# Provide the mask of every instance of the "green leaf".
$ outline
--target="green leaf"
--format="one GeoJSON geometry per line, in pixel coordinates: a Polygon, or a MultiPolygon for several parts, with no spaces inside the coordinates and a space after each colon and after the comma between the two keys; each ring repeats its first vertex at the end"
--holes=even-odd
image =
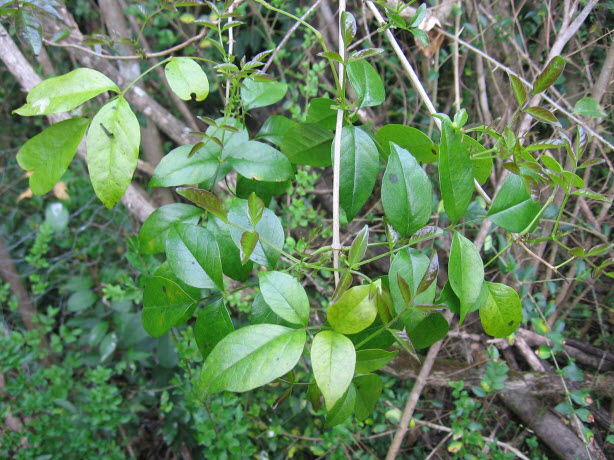
{"type": "Polygon", "coordinates": [[[173,57],[165,67],[165,75],[172,91],[181,99],[187,101],[191,100],[194,93],[196,101],[203,101],[209,95],[209,82],[207,76],[199,64],[192,59],[185,57],[173,57]]]}
{"type": "Polygon", "coordinates": [[[257,225],[261,218],[265,205],[263,201],[254,193],[251,193],[248,199],[248,213],[250,221],[253,226],[257,225]]]}
{"type": "Polygon", "coordinates": [[[289,160],[280,151],[269,145],[258,141],[249,141],[244,143],[235,145],[227,148],[226,158],[228,162],[237,172],[246,177],[252,179],[273,182],[285,181],[293,176],[293,169],[289,160]]]}
{"type": "Polygon", "coordinates": [[[254,108],[269,106],[278,102],[283,99],[287,91],[288,87],[286,83],[269,81],[265,82],[256,82],[249,78],[243,79],[243,85],[241,88],[241,100],[244,110],[250,110],[254,108]]]}
{"type": "Polygon", "coordinates": [[[489,178],[493,168],[493,160],[490,154],[485,155],[480,155],[487,150],[478,142],[465,134],[462,139],[462,143],[468,148],[471,154],[471,160],[473,167],[473,175],[480,185],[483,185],[489,178]]]}
{"type": "Polygon", "coordinates": [[[341,23],[343,40],[346,47],[349,47],[353,40],[356,34],[356,21],[353,15],[349,11],[344,11],[342,14],[341,23]]]}
{"type": "Polygon", "coordinates": [[[392,226],[403,236],[409,236],[425,225],[430,218],[433,204],[432,185],[425,172],[419,165],[415,158],[406,150],[391,142],[390,147],[390,154],[382,182],[381,198],[385,214],[392,226]]]}
{"type": "Polygon", "coordinates": [[[166,240],[169,230],[173,223],[178,222],[182,222],[196,224],[202,215],[202,210],[191,205],[178,203],[174,203],[157,208],[147,219],[141,227],[138,238],[139,242],[139,249],[142,254],[152,254],[164,252],[166,247],[166,240]]]}
{"type": "MultiPolygon", "coordinates": [[[[391,296],[396,313],[400,313],[407,305],[403,297],[397,278],[399,274],[408,284],[410,292],[416,293],[419,285],[427,272],[430,262],[427,256],[414,249],[408,249],[403,251],[399,251],[395,257],[390,267],[388,278],[391,296]]],[[[436,285],[432,284],[427,290],[420,294],[414,296],[413,305],[432,303],[436,292],[436,285]]],[[[409,320],[410,311],[404,315],[404,318],[409,320]]],[[[422,319],[423,315],[418,317],[422,319]]]]}
{"type": "Polygon", "coordinates": [[[439,270],[439,262],[436,250],[431,257],[429,263],[428,267],[421,281],[416,290],[416,296],[426,291],[433,283],[437,278],[439,270]]]}
{"type": "Polygon", "coordinates": [[[93,118],[87,134],[87,160],[90,177],[95,193],[107,208],[111,208],[120,200],[131,181],[137,165],[140,141],[140,129],[138,121],[125,98],[120,97],[105,104],[93,118]]]}
{"type": "Polygon", "coordinates": [[[555,83],[562,73],[565,66],[565,61],[561,56],[556,56],[551,59],[542,72],[537,78],[533,86],[532,94],[535,95],[540,93],[555,83]]]}
{"type": "Polygon", "coordinates": [[[425,317],[412,328],[407,330],[407,335],[416,350],[426,348],[437,342],[445,337],[450,329],[447,321],[441,313],[435,312],[425,317]]]}
{"type": "Polygon", "coordinates": [[[183,223],[175,223],[169,232],[166,243],[166,253],[169,264],[175,274],[186,284],[199,288],[217,288],[223,292],[224,288],[219,248],[212,234],[204,228],[196,225],[183,223]]]}
{"type": "Polygon", "coordinates": [[[439,159],[436,147],[432,140],[418,129],[398,124],[388,124],[379,129],[376,136],[381,145],[386,157],[390,154],[390,142],[393,142],[399,146],[407,150],[419,161],[425,163],[433,163],[439,159]]]}
{"type": "Polygon", "coordinates": [[[541,159],[542,163],[549,169],[556,172],[561,172],[564,170],[556,159],[547,155],[543,155],[540,159],[541,159]]]}
{"type": "MultiPolygon", "coordinates": [[[[340,206],[345,211],[348,222],[352,221],[371,195],[379,172],[379,155],[376,145],[369,135],[362,130],[351,125],[344,126],[341,133],[340,186],[340,206]]],[[[334,144],[330,147],[334,149],[334,144]]]]}
{"type": "Polygon", "coordinates": [[[409,27],[414,28],[419,26],[425,18],[426,16],[426,10],[427,6],[426,3],[422,3],[417,9],[412,19],[411,23],[408,24],[409,27]]]}
{"type": "Polygon", "coordinates": [[[558,120],[552,112],[542,107],[537,106],[533,106],[523,110],[524,113],[528,113],[534,118],[539,121],[561,128],[562,126],[558,120]]]}
{"type": "Polygon", "coordinates": [[[479,297],[484,279],[484,269],[482,260],[478,251],[474,244],[455,230],[452,242],[448,270],[449,280],[452,288],[460,301],[460,317],[461,324],[469,310],[479,297]]]}
{"type": "Polygon", "coordinates": [[[307,109],[306,123],[317,124],[327,130],[334,130],[336,126],[337,110],[331,108],[335,103],[334,101],[328,98],[312,98],[309,103],[307,109]]]}
{"type": "Polygon", "coordinates": [[[283,248],[285,237],[282,226],[277,216],[269,209],[264,209],[262,218],[254,229],[249,220],[246,200],[235,199],[229,209],[228,218],[230,223],[241,227],[230,226],[230,234],[237,247],[241,248],[241,239],[244,231],[255,231],[259,234],[260,240],[257,244],[250,258],[254,262],[274,269],[280,257],[278,250],[283,248]]]}
{"type": "Polygon", "coordinates": [[[377,309],[374,300],[370,298],[370,291],[376,287],[369,285],[363,285],[361,286],[356,286],[346,291],[337,302],[329,306],[327,313],[327,319],[333,329],[344,334],[355,334],[365,329],[372,324],[377,315],[377,309]]]}
{"type": "Polygon", "coordinates": [[[574,113],[587,117],[592,118],[605,118],[607,115],[599,104],[596,100],[590,97],[586,97],[581,99],[575,104],[574,109],[574,113]]]}
{"type": "Polygon", "coordinates": [[[314,338],[311,349],[311,357],[313,372],[318,386],[324,397],[327,410],[330,411],[343,396],[352,381],[356,359],[356,353],[352,341],[339,332],[329,330],[325,330],[318,333],[314,338]]]}
{"type": "Polygon", "coordinates": [[[261,324],[243,327],[227,335],[217,344],[204,363],[199,380],[199,391],[202,401],[210,394],[223,391],[245,392],[266,384],[284,375],[294,368],[301,356],[306,340],[306,334],[304,330],[297,330],[277,325],[261,324]]]}
{"type": "Polygon", "coordinates": [[[330,303],[333,304],[338,301],[351,285],[353,280],[352,274],[348,271],[344,271],[341,276],[337,285],[330,300],[330,303]]]}
{"type": "Polygon", "coordinates": [[[334,61],[343,64],[344,60],[342,56],[338,53],[334,51],[326,51],[318,53],[318,56],[323,57],[332,61],[334,61]]]}
{"type": "Polygon", "coordinates": [[[195,306],[197,299],[191,297],[176,283],[169,279],[157,276],[153,276],[147,280],[143,294],[143,310],[141,316],[142,325],[146,332],[155,338],[160,337],[165,334],[173,327],[184,318],[186,312],[195,306]]]}
{"type": "Polygon", "coordinates": [[[274,312],[271,308],[265,301],[262,293],[258,293],[253,300],[249,316],[251,324],[276,324],[296,329],[296,326],[284,320],[274,312]]]}
{"type": "Polygon", "coordinates": [[[364,60],[359,60],[348,64],[347,69],[347,73],[349,81],[358,99],[359,104],[359,108],[377,106],[383,103],[386,97],[383,83],[380,76],[371,64],[364,60]]]}
{"type": "Polygon", "coordinates": [[[225,222],[227,222],[227,213],[218,197],[210,192],[192,187],[180,187],[176,189],[178,194],[191,201],[203,209],[211,213],[211,214],[225,222]]]}
{"type": "Polygon", "coordinates": [[[373,374],[368,374],[366,375],[356,377],[353,381],[356,391],[355,416],[358,421],[363,421],[369,417],[373,411],[383,389],[383,381],[380,376],[373,374]]]}
{"type": "Polygon", "coordinates": [[[281,146],[283,137],[288,130],[298,124],[284,116],[278,115],[273,115],[267,119],[256,136],[256,139],[263,139],[279,147],[281,146]]]}
{"type": "Polygon", "coordinates": [[[155,169],[152,178],[149,183],[149,187],[167,187],[197,184],[211,180],[216,177],[220,166],[221,148],[215,142],[208,142],[191,156],[188,156],[194,145],[190,144],[181,146],[174,149],[163,157],[155,169]]]}
{"type": "Polygon", "coordinates": [[[246,264],[251,256],[259,240],[259,236],[257,232],[244,232],[241,238],[240,257],[241,263],[246,264]]]}
{"type": "Polygon", "coordinates": [[[37,17],[31,12],[23,8],[18,8],[14,15],[14,21],[15,31],[20,40],[31,48],[34,54],[38,56],[41,50],[42,44],[42,27],[37,17]]]}
{"type": "Polygon", "coordinates": [[[29,179],[29,187],[35,195],[43,195],[50,191],[66,171],[70,165],[89,123],[89,119],[81,118],[72,118],[52,125],[28,141],[22,146],[17,155],[17,161],[22,168],[33,173],[29,179]]]}
{"type": "Polygon", "coordinates": [[[240,258],[240,250],[235,244],[230,234],[230,226],[216,217],[207,219],[207,228],[212,234],[218,244],[221,260],[223,273],[234,280],[241,281],[246,281],[253,269],[253,265],[251,261],[243,265],[240,258]]]}
{"type": "Polygon", "coordinates": [[[72,312],[76,312],[85,310],[93,306],[98,299],[98,295],[94,292],[88,289],[79,290],[70,295],[67,302],[67,310],[72,312]]]}
{"type": "Polygon", "coordinates": [[[274,271],[265,272],[261,271],[259,275],[260,289],[264,300],[275,313],[283,319],[293,324],[307,326],[309,321],[310,307],[308,298],[304,288],[295,278],[288,274],[274,271]]]}
{"type": "Polygon", "coordinates": [[[28,93],[26,104],[13,112],[23,116],[45,115],[70,111],[85,102],[106,91],[120,92],[119,88],[107,77],[94,69],[78,68],[62,76],[50,78],[39,83],[28,93]]]}
{"type": "Polygon", "coordinates": [[[487,214],[488,218],[497,225],[509,231],[518,233],[524,231],[538,214],[541,208],[540,203],[534,202],[525,187],[521,177],[514,174],[510,174],[497,194],[494,199],[490,209],[487,214]]]}
{"type": "Polygon", "coordinates": [[[523,84],[519,78],[515,75],[508,73],[508,76],[516,99],[519,106],[523,105],[526,99],[527,94],[523,84]]]}
{"type": "Polygon", "coordinates": [[[506,337],[516,330],[522,320],[522,309],[520,300],[517,291],[508,286],[497,283],[486,282],[489,291],[489,295],[486,303],[481,307],[479,311],[481,322],[485,332],[490,335],[501,338],[506,337]]]}
{"type": "Polygon", "coordinates": [[[580,196],[591,199],[608,203],[609,203],[613,202],[605,196],[596,192],[593,191],[587,188],[582,188],[572,192],[571,194],[574,195],[580,196]]]}
{"type": "Polygon", "coordinates": [[[350,385],[347,390],[331,409],[327,412],[324,427],[329,428],[343,423],[352,413],[356,403],[356,390],[353,384],[350,385]]]}
{"type": "Polygon", "coordinates": [[[464,214],[472,199],[474,187],[473,179],[474,173],[469,151],[449,122],[444,122],[440,144],[439,165],[439,176],[441,187],[441,193],[445,211],[453,224],[457,223],[464,214]]]}
{"type": "Polygon", "coordinates": [[[225,337],[234,331],[234,327],[227,308],[222,299],[220,299],[208,305],[199,313],[194,326],[194,336],[197,346],[205,360],[217,344],[225,337]]]}
{"type": "Polygon", "coordinates": [[[385,50],[381,48],[368,48],[352,52],[349,57],[348,63],[376,56],[383,53],[385,50]]]}
{"type": "Polygon", "coordinates": [[[358,374],[366,374],[377,370],[389,363],[398,353],[398,351],[389,352],[381,349],[369,349],[367,350],[358,350],[356,353],[356,361],[355,372],[358,374]]]}
{"type": "Polygon", "coordinates": [[[587,257],[597,256],[598,255],[602,255],[608,252],[612,246],[612,244],[611,244],[603,243],[605,244],[600,244],[593,247],[586,253],[587,257]]]}
{"type": "Polygon", "coordinates": [[[317,167],[326,167],[332,165],[331,154],[331,145],[334,134],[330,131],[317,124],[311,123],[298,123],[297,125],[287,130],[282,139],[281,150],[284,155],[290,160],[292,164],[303,165],[309,165],[317,167]]]}
{"type": "Polygon", "coordinates": [[[365,254],[368,246],[369,232],[368,224],[367,226],[366,224],[356,236],[351,245],[348,255],[348,265],[351,267],[361,261],[365,254]]]}
{"type": "Polygon", "coordinates": [[[238,173],[237,175],[237,181],[235,193],[237,197],[245,199],[249,197],[251,193],[255,193],[259,197],[266,203],[270,203],[273,196],[283,194],[291,184],[291,181],[275,182],[258,181],[246,178],[238,173]]]}

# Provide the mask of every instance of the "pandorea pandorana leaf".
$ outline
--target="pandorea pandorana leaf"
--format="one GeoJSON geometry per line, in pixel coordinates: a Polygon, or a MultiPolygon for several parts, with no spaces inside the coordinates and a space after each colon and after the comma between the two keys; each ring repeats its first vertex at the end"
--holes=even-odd
{"type": "Polygon", "coordinates": [[[217,288],[224,291],[222,271],[219,248],[212,234],[204,228],[196,225],[181,223],[175,223],[169,231],[166,243],[166,253],[169,264],[176,276],[188,285],[199,288],[217,288]]]}
{"type": "Polygon", "coordinates": [[[279,182],[287,180],[291,178],[293,174],[293,169],[289,160],[280,151],[269,145],[258,141],[250,141],[226,147],[226,159],[231,166],[239,173],[245,177],[260,181],[279,182]]]}
{"type": "Polygon", "coordinates": [[[249,259],[259,240],[259,236],[257,232],[244,232],[241,238],[240,257],[242,264],[246,264],[249,260],[249,259]]]}
{"type": "MultiPolygon", "coordinates": [[[[538,214],[541,208],[540,203],[533,201],[526,188],[521,177],[514,174],[510,174],[495,197],[490,209],[487,214],[488,219],[497,225],[509,231],[518,233],[523,231],[528,227],[538,214]]],[[[542,159],[550,158],[543,155],[542,159]]]]}
{"type": "Polygon", "coordinates": [[[221,167],[220,163],[221,147],[214,142],[208,142],[191,156],[188,156],[194,145],[190,144],[181,146],[174,149],[162,158],[160,162],[156,167],[149,185],[151,187],[166,187],[199,184],[214,179],[221,167]]]}
{"type": "Polygon", "coordinates": [[[390,352],[379,349],[367,349],[365,350],[358,350],[356,353],[356,364],[355,371],[359,374],[366,374],[375,371],[389,363],[398,353],[398,351],[390,352]]]}
{"type": "Polygon", "coordinates": [[[295,278],[288,274],[274,271],[268,272],[259,271],[260,288],[263,298],[269,307],[280,317],[293,324],[307,326],[309,319],[309,300],[303,287],[295,278]]]}
{"type": "Polygon", "coordinates": [[[523,84],[519,78],[515,75],[507,73],[516,99],[519,106],[523,105],[526,99],[526,91],[523,84]]]}
{"type": "Polygon", "coordinates": [[[373,411],[383,389],[383,381],[380,376],[373,374],[366,374],[368,375],[357,376],[353,381],[356,391],[355,416],[358,421],[363,421],[369,417],[373,411]]]}
{"type": "Polygon", "coordinates": [[[386,156],[390,154],[390,142],[393,142],[402,148],[406,150],[419,161],[423,163],[432,163],[438,160],[438,152],[434,143],[426,134],[415,128],[398,124],[389,124],[381,128],[377,133],[377,140],[379,141],[386,156]]]}
{"type": "Polygon", "coordinates": [[[326,415],[325,428],[329,428],[341,424],[351,415],[354,410],[356,402],[356,387],[351,383],[345,393],[327,413],[326,415]]]}
{"type": "Polygon", "coordinates": [[[348,255],[348,265],[351,267],[361,261],[365,254],[368,245],[369,233],[369,229],[367,224],[361,230],[356,236],[350,247],[348,255]]]}
{"type": "Polygon", "coordinates": [[[87,160],[90,177],[95,192],[106,207],[111,208],[120,200],[131,181],[136,167],[139,153],[140,137],[140,128],[137,119],[126,100],[122,97],[118,97],[103,106],[92,120],[87,136],[87,160]]]}
{"type": "Polygon", "coordinates": [[[147,219],[142,226],[138,236],[140,252],[144,254],[153,254],[165,251],[166,245],[166,240],[169,230],[173,223],[178,222],[182,222],[196,224],[199,220],[203,213],[201,209],[195,207],[187,204],[178,203],[174,203],[157,208],[147,219]]]}
{"type": "Polygon", "coordinates": [[[424,226],[429,220],[433,207],[432,185],[425,172],[419,165],[415,158],[406,150],[391,142],[390,147],[390,154],[382,182],[381,198],[385,214],[394,229],[404,236],[408,236],[424,226]]]}
{"type": "Polygon", "coordinates": [[[444,120],[440,144],[439,163],[439,176],[441,187],[441,193],[445,211],[452,223],[456,224],[465,213],[473,195],[474,184],[473,180],[474,174],[469,149],[463,144],[461,136],[453,128],[450,122],[444,120]]]}
{"type": "Polygon", "coordinates": [[[169,279],[158,276],[153,276],[148,280],[143,293],[143,310],[141,314],[141,319],[143,327],[147,333],[154,337],[160,337],[168,332],[171,328],[176,326],[181,323],[187,312],[195,306],[197,299],[192,297],[187,293],[176,283],[169,279]]]}
{"type": "Polygon", "coordinates": [[[183,100],[191,100],[193,93],[198,101],[202,101],[209,95],[209,80],[199,64],[192,59],[185,57],[173,57],[165,67],[165,74],[170,87],[177,96],[183,100]]]}
{"type": "Polygon", "coordinates": [[[426,316],[411,329],[407,329],[407,335],[415,349],[421,349],[426,348],[437,342],[445,337],[450,329],[447,321],[441,313],[435,312],[426,316]]]}
{"type": "Polygon", "coordinates": [[[206,359],[201,372],[199,382],[199,393],[203,401],[208,395],[221,391],[230,391],[241,392],[248,391],[266,384],[292,370],[300,358],[306,341],[306,332],[278,325],[264,324],[245,326],[229,334],[220,341],[206,359]]]}
{"type": "Polygon", "coordinates": [[[279,147],[281,147],[283,137],[287,130],[298,124],[284,116],[278,115],[273,115],[267,119],[256,136],[256,139],[263,139],[279,147]]]}
{"type": "Polygon", "coordinates": [[[374,299],[370,299],[370,292],[377,287],[370,285],[364,285],[362,286],[356,286],[348,290],[333,304],[329,306],[327,313],[327,320],[335,330],[344,334],[355,334],[365,329],[372,324],[377,315],[377,308],[374,299]]]}
{"type": "Polygon", "coordinates": [[[253,264],[250,260],[244,264],[241,261],[239,248],[235,244],[230,234],[230,226],[219,219],[214,217],[207,220],[207,228],[213,235],[219,247],[223,273],[227,276],[238,281],[246,281],[253,269],[253,264]]]}
{"type": "Polygon", "coordinates": [[[352,221],[371,195],[379,172],[379,153],[374,142],[366,132],[351,125],[343,127],[341,134],[340,185],[340,206],[345,211],[348,222],[352,221]]]}
{"type": "Polygon", "coordinates": [[[52,125],[28,141],[22,146],[17,155],[17,161],[22,168],[33,173],[29,179],[30,188],[35,195],[42,195],[49,192],[67,170],[75,154],[89,123],[89,119],[81,118],[72,118],[52,125]]]}
{"type": "Polygon", "coordinates": [[[382,80],[380,76],[370,63],[364,60],[358,60],[350,63],[347,67],[347,72],[349,81],[358,99],[359,104],[359,108],[377,106],[383,103],[385,99],[385,89],[382,80]]]}
{"type": "Polygon", "coordinates": [[[210,192],[201,189],[190,187],[181,187],[176,190],[178,194],[191,201],[203,209],[209,212],[218,218],[227,223],[227,213],[218,197],[210,192]]]}
{"type": "Polygon", "coordinates": [[[315,123],[300,123],[287,130],[282,139],[281,150],[284,155],[289,159],[292,164],[301,165],[308,165],[318,167],[326,167],[332,165],[331,152],[331,148],[332,140],[334,136],[332,132],[315,123]]]}
{"type": "Polygon", "coordinates": [[[206,359],[217,343],[230,333],[234,331],[234,327],[228,311],[222,299],[221,299],[206,306],[198,315],[194,328],[194,337],[202,356],[206,359]]]}
{"type": "Polygon", "coordinates": [[[330,107],[336,103],[328,98],[314,98],[310,100],[307,110],[306,123],[317,124],[328,130],[334,130],[336,126],[336,111],[330,107]]]}
{"type": "Polygon", "coordinates": [[[565,67],[565,60],[560,56],[556,56],[550,60],[550,61],[542,72],[537,78],[534,84],[532,93],[533,95],[538,94],[546,89],[555,83],[562,73],[565,67]]]}
{"type": "Polygon", "coordinates": [[[36,85],[28,94],[26,104],[14,112],[23,116],[45,115],[70,111],[87,101],[106,91],[120,92],[119,88],[107,77],[94,69],[78,68],[64,75],[47,79],[36,85]]]}
{"type": "Polygon", "coordinates": [[[450,284],[460,301],[460,306],[461,324],[472,305],[477,301],[480,294],[484,280],[484,269],[482,260],[478,251],[474,244],[465,237],[456,232],[454,232],[451,248],[448,272],[450,284]]]}
{"type": "Polygon", "coordinates": [[[481,322],[485,332],[490,335],[501,338],[506,337],[516,330],[522,320],[522,309],[520,299],[517,292],[512,287],[497,283],[485,282],[488,288],[489,294],[486,303],[481,307],[479,311],[481,322]]]}
{"type": "Polygon", "coordinates": [[[286,83],[276,82],[273,81],[257,82],[249,78],[243,80],[243,86],[241,89],[241,99],[244,110],[250,110],[255,108],[268,106],[280,101],[286,94],[288,87],[286,83]]]}
{"type": "Polygon", "coordinates": [[[314,338],[311,350],[312,367],[317,384],[324,397],[327,410],[331,411],[335,405],[343,396],[347,390],[352,380],[355,368],[356,354],[353,343],[341,333],[335,331],[325,330],[318,333],[314,338]]]}
{"type": "MultiPolygon", "coordinates": [[[[15,12],[14,19],[14,24],[17,35],[22,42],[30,46],[35,55],[39,55],[42,45],[42,27],[37,17],[31,12],[21,7],[15,12]]],[[[4,1],[2,7],[6,4],[4,1]]]]}
{"type": "MultiPolygon", "coordinates": [[[[404,251],[400,251],[395,257],[389,271],[388,277],[390,288],[390,293],[392,298],[395,311],[399,313],[407,307],[398,280],[398,274],[408,283],[410,293],[417,293],[418,287],[423,280],[429,269],[430,261],[427,256],[414,249],[409,249],[404,251]]],[[[436,292],[436,283],[432,283],[425,291],[419,294],[415,295],[412,305],[425,304],[432,303],[436,292]]]]}

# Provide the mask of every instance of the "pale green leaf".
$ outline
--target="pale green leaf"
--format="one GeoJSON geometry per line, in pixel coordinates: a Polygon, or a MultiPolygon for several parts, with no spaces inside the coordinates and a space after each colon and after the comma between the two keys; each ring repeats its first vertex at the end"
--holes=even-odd
{"type": "Polygon", "coordinates": [[[310,309],[309,300],[304,288],[295,278],[288,274],[274,271],[265,272],[261,271],[259,274],[260,288],[263,298],[269,307],[280,317],[291,323],[306,326],[308,325],[310,309]]]}
{"type": "Polygon", "coordinates": [[[165,75],[172,90],[179,98],[187,101],[191,99],[194,93],[196,101],[202,101],[209,95],[209,82],[205,73],[199,64],[192,59],[185,57],[174,57],[165,65],[165,75]]]}
{"type": "Polygon", "coordinates": [[[288,87],[286,83],[270,81],[262,82],[256,82],[249,78],[245,78],[242,83],[244,85],[241,89],[241,99],[244,110],[249,110],[260,107],[268,106],[278,102],[284,97],[287,91],[288,87]]]}
{"type": "Polygon", "coordinates": [[[377,315],[377,308],[374,299],[370,299],[370,290],[376,288],[369,285],[356,286],[348,290],[333,304],[329,306],[327,313],[327,319],[333,329],[344,334],[354,334],[363,330],[372,324],[377,315]]]}
{"type": "Polygon", "coordinates": [[[506,337],[516,330],[522,320],[522,306],[517,292],[512,288],[503,284],[486,282],[489,291],[489,295],[487,301],[479,310],[480,318],[485,332],[490,335],[501,338],[506,337]]]}
{"type": "Polygon", "coordinates": [[[478,251],[474,244],[468,239],[457,232],[454,232],[450,253],[450,257],[448,269],[449,280],[452,288],[460,301],[460,306],[461,324],[469,310],[479,297],[484,279],[484,269],[482,260],[478,251]]]}

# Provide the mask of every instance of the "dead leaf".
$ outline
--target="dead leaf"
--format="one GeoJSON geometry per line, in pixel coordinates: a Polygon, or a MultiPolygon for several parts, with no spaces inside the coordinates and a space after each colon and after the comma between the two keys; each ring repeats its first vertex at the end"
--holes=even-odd
{"type": "Polygon", "coordinates": [[[28,188],[18,196],[17,201],[18,202],[26,198],[30,198],[34,195],[33,194],[30,188],[28,188]]]}
{"type": "Polygon", "coordinates": [[[54,185],[53,190],[55,197],[61,200],[70,200],[70,197],[67,192],[67,187],[65,183],[61,181],[54,185]]]}

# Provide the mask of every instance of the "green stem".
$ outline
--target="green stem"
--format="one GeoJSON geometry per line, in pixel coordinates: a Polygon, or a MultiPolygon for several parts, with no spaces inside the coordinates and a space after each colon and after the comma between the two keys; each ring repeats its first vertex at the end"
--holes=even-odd
{"type": "Polygon", "coordinates": [[[140,75],[134,80],[122,91],[120,95],[124,98],[125,95],[133,85],[134,85],[141,79],[146,75],[156,68],[164,64],[172,59],[172,57],[169,57],[152,66],[140,75]]]}
{"type": "Polygon", "coordinates": [[[527,234],[533,226],[538,220],[546,209],[552,202],[554,199],[554,195],[556,191],[556,188],[544,204],[540,210],[531,222],[524,230],[519,233],[520,238],[521,237],[527,234]]]}

